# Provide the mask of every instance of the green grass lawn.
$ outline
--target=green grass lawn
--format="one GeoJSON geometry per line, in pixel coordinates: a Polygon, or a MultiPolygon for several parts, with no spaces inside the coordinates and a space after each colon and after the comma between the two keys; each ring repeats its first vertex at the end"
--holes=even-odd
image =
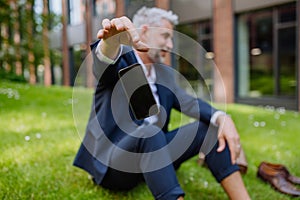
{"type": "MultiPolygon", "coordinates": [[[[0,88],[0,199],[81,199],[85,200],[90,199],[111,200],[115,199],[128,200],[142,200],[153,199],[146,185],[142,184],[130,192],[115,193],[94,185],[87,174],[83,171],[72,166],[73,160],[79,146],[89,112],[89,108],[92,91],[78,88],[73,92],[73,88],[32,86],[1,81],[0,88]]],[[[299,146],[300,142],[300,113],[267,107],[256,107],[241,105],[227,105],[227,111],[235,121],[241,136],[242,143],[248,159],[249,165],[248,173],[242,177],[252,198],[266,200],[290,199],[289,197],[275,191],[256,177],[257,167],[261,161],[266,161],[285,164],[294,175],[300,176],[299,146]]],[[[206,168],[197,166],[197,156],[183,165],[177,172],[179,180],[186,193],[186,200],[210,199],[228,199],[223,191],[206,168]]],[[[178,113],[175,113],[172,123],[173,128],[177,126],[179,122],[178,113]]],[[[185,123],[190,120],[184,118],[185,123]]]]}

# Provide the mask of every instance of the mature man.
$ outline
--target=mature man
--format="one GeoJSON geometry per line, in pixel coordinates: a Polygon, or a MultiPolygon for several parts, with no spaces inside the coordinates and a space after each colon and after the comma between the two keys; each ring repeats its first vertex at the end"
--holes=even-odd
{"type": "Polygon", "coordinates": [[[126,17],[115,18],[111,20],[105,18],[102,23],[103,28],[98,33],[99,40],[91,46],[94,59],[93,69],[97,82],[92,109],[85,137],[74,161],[74,165],[84,169],[92,175],[94,182],[106,188],[118,190],[127,190],[133,188],[141,181],[145,181],[155,199],[171,200],[184,198],[184,192],[181,188],[176,177],[176,169],[185,161],[198,154],[211,124],[219,126],[218,140],[206,157],[206,162],[212,173],[231,199],[250,199],[242,180],[238,167],[235,162],[240,150],[239,136],[232,119],[223,112],[219,111],[200,99],[194,98],[178,87],[174,80],[172,68],[162,64],[167,54],[173,47],[173,26],[177,24],[177,16],[170,11],[166,11],[158,8],[150,8],[142,7],[133,18],[133,22],[126,17]],[[133,115],[118,75],[119,71],[135,63],[141,64],[156,102],[160,107],[160,112],[144,119],[135,119],[133,115]],[[196,119],[196,122],[183,126],[175,130],[169,131],[168,125],[172,108],[196,119]]]}

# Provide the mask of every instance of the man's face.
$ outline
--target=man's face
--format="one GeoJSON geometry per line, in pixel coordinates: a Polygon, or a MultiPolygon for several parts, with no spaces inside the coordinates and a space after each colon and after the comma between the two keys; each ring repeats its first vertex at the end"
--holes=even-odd
{"type": "Polygon", "coordinates": [[[167,20],[163,19],[160,26],[158,27],[149,27],[145,34],[146,34],[146,42],[150,48],[149,52],[148,50],[148,55],[153,62],[156,62],[163,63],[165,58],[167,54],[173,47],[173,25],[167,20]]]}

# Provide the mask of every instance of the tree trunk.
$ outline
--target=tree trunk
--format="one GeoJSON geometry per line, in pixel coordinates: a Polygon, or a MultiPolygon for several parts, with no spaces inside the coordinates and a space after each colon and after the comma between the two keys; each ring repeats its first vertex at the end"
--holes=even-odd
{"type": "Polygon", "coordinates": [[[11,70],[11,66],[8,59],[6,58],[9,57],[9,51],[8,53],[9,47],[9,39],[8,28],[8,24],[4,24],[4,22],[1,26],[2,45],[2,48],[4,53],[4,57],[3,68],[4,68],[6,72],[10,72],[11,70]]]}
{"type": "Polygon", "coordinates": [[[35,59],[33,47],[33,28],[32,30],[33,24],[33,18],[31,17],[33,12],[33,10],[34,0],[28,0],[26,4],[27,20],[27,38],[28,50],[27,48],[28,53],[29,71],[29,83],[32,84],[36,84],[36,69],[34,63],[35,59]]]}
{"type": "Polygon", "coordinates": [[[86,0],[86,20],[85,18],[86,24],[86,56],[86,74],[87,82],[86,80],[87,87],[91,88],[92,87],[94,86],[94,77],[92,71],[92,57],[89,55],[91,51],[90,50],[90,44],[92,41],[92,14],[91,16],[92,10],[92,1],[90,0],[86,0]]]}
{"type": "Polygon", "coordinates": [[[69,51],[68,44],[67,27],[68,23],[67,22],[68,18],[67,17],[67,4],[66,6],[67,0],[62,0],[62,39],[62,45],[63,63],[63,85],[65,86],[69,86],[70,84],[70,74],[69,51]]]}
{"type": "Polygon", "coordinates": [[[7,29],[9,22],[9,7],[8,3],[4,1],[5,2],[2,2],[0,9],[0,20],[1,18],[0,25],[0,53],[1,51],[0,58],[0,70],[6,71],[6,61],[7,43],[7,29]]]}
{"type": "Polygon", "coordinates": [[[21,76],[22,74],[22,66],[20,49],[21,43],[20,29],[19,16],[18,5],[18,1],[16,0],[11,0],[10,3],[11,3],[12,11],[12,17],[14,21],[14,39],[15,57],[15,71],[16,75],[21,76]]]}
{"type": "Polygon", "coordinates": [[[50,86],[51,84],[52,77],[51,76],[51,71],[50,52],[49,48],[48,25],[49,14],[48,7],[48,0],[43,0],[43,28],[42,33],[43,43],[44,59],[43,57],[44,65],[44,85],[46,86],[50,86]]]}

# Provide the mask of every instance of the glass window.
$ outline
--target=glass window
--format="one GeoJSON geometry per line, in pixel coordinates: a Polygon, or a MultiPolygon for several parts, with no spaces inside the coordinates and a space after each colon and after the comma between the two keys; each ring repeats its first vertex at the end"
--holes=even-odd
{"type": "Polygon", "coordinates": [[[272,11],[262,11],[262,12],[246,14],[240,17],[238,23],[238,49],[239,61],[238,65],[240,72],[238,77],[239,83],[239,92],[240,96],[248,96],[253,97],[265,95],[272,95],[274,90],[274,82],[272,58],[273,50],[273,36],[272,11]]]}
{"type": "MultiPolygon", "coordinates": [[[[185,59],[181,57],[178,58],[178,69],[181,74],[186,78],[191,81],[194,80],[198,80],[199,78],[199,74],[198,74],[196,69],[193,67],[191,63],[186,60],[186,59],[191,60],[193,59],[194,55],[190,54],[190,57],[185,59]]],[[[178,25],[176,29],[179,32],[184,34],[197,41],[198,40],[198,36],[197,29],[195,24],[185,24],[181,25],[178,25]]],[[[184,41],[178,41],[179,47],[177,48],[184,49],[188,49],[190,48],[186,45],[184,41]]]]}
{"type": "Polygon", "coordinates": [[[125,12],[126,16],[128,16],[131,20],[133,16],[137,10],[144,6],[149,7],[154,7],[155,5],[155,0],[125,0],[125,12]]]}
{"type": "Polygon", "coordinates": [[[296,92],[296,41],[296,32],[295,27],[290,27],[288,28],[279,29],[278,32],[278,47],[279,45],[278,52],[279,81],[278,90],[278,94],[284,96],[295,96],[296,92]]]}
{"type": "Polygon", "coordinates": [[[50,19],[50,26],[52,30],[60,30],[62,25],[61,21],[62,9],[62,4],[61,0],[58,0],[54,1],[49,1],[49,12],[51,13],[52,17],[50,19]]]}
{"type": "Polygon", "coordinates": [[[185,41],[176,41],[178,48],[184,51],[187,50],[191,53],[186,54],[186,58],[179,57],[176,59],[174,59],[176,63],[174,63],[179,72],[189,81],[191,85],[194,89],[199,97],[207,99],[210,99],[213,85],[212,84],[213,71],[212,58],[213,60],[212,44],[211,21],[204,21],[187,24],[181,24],[176,27],[176,31],[184,34],[196,41],[201,45],[201,49],[191,49],[192,47],[188,46],[185,41]],[[194,63],[198,63],[197,66],[193,66],[190,62],[194,63]]]}
{"type": "Polygon", "coordinates": [[[212,52],[212,37],[211,22],[209,21],[204,21],[206,22],[201,22],[199,25],[199,41],[200,43],[207,52],[212,52]]]}
{"type": "Polygon", "coordinates": [[[238,90],[238,97],[285,97],[290,96],[295,97],[296,93],[296,28],[295,17],[296,13],[295,8],[295,3],[283,6],[244,14],[238,16],[237,25],[237,50],[238,60],[237,65],[238,69],[237,78],[238,82],[237,86],[238,90]]]}
{"type": "MultiPolygon", "coordinates": [[[[211,34],[207,31],[211,29],[208,26],[210,27],[210,23],[204,22],[199,23],[187,24],[178,25],[176,29],[178,32],[182,33],[199,42],[203,49],[203,52],[198,52],[200,53],[206,53],[206,55],[209,51],[211,54],[212,47],[211,34]]],[[[186,60],[180,57],[178,61],[178,68],[181,74],[185,76],[188,80],[193,81],[199,81],[199,77],[201,80],[201,75],[204,76],[207,77],[212,71],[212,70],[211,66],[207,66],[203,65],[200,68],[201,74],[186,60]]],[[[202,57],[207,56],[207,55],[196,56],[192,53],[191,52],[189,60],[193,60],[197,59],[201,60],[202,57]]],[[[182,49],[188,49],[191,47],[186,46],[184,41],[180,42],[179,40],[179,48],[182,49]]],[[[195,63],[200,63],[200,61],[195,61],[195,63]]]]}
{"type": "Polygon", "coordinates": [[[94,14],[97,16],[106,17],[111,16],[115,13],[116,9],[116,5],[115,0],[94,0],[94,14]]]}
{"type": "Polygon", "coordinates": [[[296,8],[294,4],[289,4],[281,7],[279,7],[278,12],[279,17],[278,15],[279,24],[280,23],[289,22],[295,22],[296,20],[296,8]]]}
{"type": "Polygon", "coordinates": [[[155,0],[125,0],[125,11],[126,16],[128,16],[131,20],[134,14],[135,14],[137,10],[144,6],[149,7],[154,7],[155,5],[155,0]]]}
{"type": "Polygon", "coordinates": [[[70,16],[69,21],[71,25],[76,25],[80,24],[84,22],[84,14],[85,8],[84,1],[80,0],[72,0],[70,1],[69,2],[69,12],[70,16]]]}
{"type": "Polygon", "coordinates": [[[62,14],[62,10],[61,6],[62,4],[61,0],[58,0],[54,1],[49,1],[49,5],[50,11],[51,12],[57,15],[61,15],[62,14]]]}

